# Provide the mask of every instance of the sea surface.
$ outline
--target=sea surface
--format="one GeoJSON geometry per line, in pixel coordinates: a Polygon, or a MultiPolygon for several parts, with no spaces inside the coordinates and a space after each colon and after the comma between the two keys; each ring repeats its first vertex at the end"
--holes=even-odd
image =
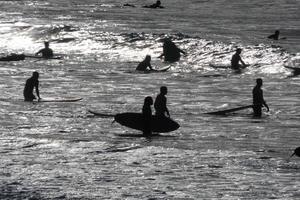
{"type": "Polygon", "coordinates": [[[77,200],[105,199],[110,200],[189,200],[211,199],[238,200],[243,199],[264,200],[271,199],[292,200],[300,199],[300,157],[289,158],[295,148],[300,146],[300,79],[284,66],[300,67],[300,0],[162,0],[163,9],[148,9],[141,6],[152,4],[156,1],[130,0],[126,1],[108,0],[0,0],[0,39],[1,57],[15,52],[32,55],[43,47],[43,42],[48,40],[55,54],[64,57],[59,60],[50,60],[27,58],[21,62],[0,62],[0,199],[56,200],[60,199],[77,200]],[[182,126],[176,131],[149,138],[119,136],[123,134],[138,134],[139,132],[114,123],[112,118],[101,118],[90,114],[88,110],[109,114],[125,112],[141,112],[144,98],[149,95],[155,98],[163,84],[168,87],[167,102],[171,117],[182,126]],[[252,91],[256,78],[263,78],[264,97],[270,108],[270,112],[264,111],[261,119],[253,118],[251,109],[224,116],[207,115],[203,113],[252,104],[252,91]],[[23,101],[24,82],[30,77],[33,71],[40,72],[40,94],[42,98],[64,98],[79,97],[83,100],[72,103],[29,103],[23,101]],[[169,37],[182,49],[188,53],[177,63],[166,63],[158,58],[162,51],[162,40],[169,37]],[[229,65],[231,57],[237,47],[243,48],[242,59],[250,65],[239,74],[223,67],[229,65]],[[157,69],[172,66],[166,73],[137,73],[134,68],[148,54],[152,56],[152,66],[157,69]],[[274,41],[266,38],[276,30],[280,30],[280,40],[274,41]],[[125,7],[125,3],[132,3],[136,7],[125,7]]]}

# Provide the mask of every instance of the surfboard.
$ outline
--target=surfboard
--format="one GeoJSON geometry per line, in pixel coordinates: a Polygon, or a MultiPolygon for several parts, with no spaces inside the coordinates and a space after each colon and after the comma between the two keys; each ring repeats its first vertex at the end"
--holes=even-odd
{"type": "MultiPolygon", "coordinates": [[[[142,113],[132,113],[126,112],[128,113],[124,113],[116,114],[114,118],[116,122],[117,122],[122,125],[130,128],[138,130],[143,131],[144,126],[143,123],[143,118],[142,113]]],[[[164,133],[173,131],[178,129],[180,126],[179,124],[170,118],[169,118],[162,116],[157,116],[153,115],[151,119],[151,126],[152,132],[159,133],[164,133]]]]}
{"type": "Polygon", "coordinates": [[[74,102],[82,100],[82,98],[42,98],[38,101],[36,99],[36,102],[41,102],[41,103],[48,102],[74,102]]]}
{"type": "Polygon", "coordinates": [[[149,71],[151,72],[164,72],[168,71],[171,67],[172,66],[168,66],[160,69],[155,69],[149,71]]]}
{"type": "Polygon", "coordinates": [[[56,56],[47,58],[40,56],[26,55],[24,56],[30,58],[44,59],[62,59],[62,57],[60,56],[56,56]]]}
{"type": "Polygon", "coordinates": [[[150,137],[159,137],[170,138],[175,137],[177,136],[171,135],[163,135],[156,133],[151,134],[153,135],[147,136],[146,136],[142,134],[135,134],[131,133],[133,134],[116,134],[117,136],[122,137],[136,137],[134,138],[147,137],[145,138],[150,137]]]}
{"type": "Polygon", "coordinates": [[[252,105],[246,105],[248,106],[243,106],[235,108],[229,109],[218,111],[211,112],[205,113],[204,114],[219,115],[225,115],[229,113],[237,111],[246,109],[251,108],[254,106],[252,105]]]}
{"type": "Polygon", "coordinates": [[[109,117],[113,117],[116,115],[112,114],[100,113],[95,111],[89,110],[87,111],[95,115],[96,116],[102,117],[105,118],[109,117]]]}

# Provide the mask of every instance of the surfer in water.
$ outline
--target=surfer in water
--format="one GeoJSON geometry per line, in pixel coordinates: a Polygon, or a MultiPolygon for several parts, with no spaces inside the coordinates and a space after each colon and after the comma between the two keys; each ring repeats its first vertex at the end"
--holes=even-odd
{"type": "Polygon", "coordinates": [[[256,84],[258,84],[254,87],[252,92],[253,96],[253,105],[254,117],[261,117],[262,113],[262,108],[264,105],[267,109],[267,113],[269,110],[269,108],[267,104],[264,99],[263,94],[263,90],[261,88],[263,84],[263,82],[261,78],[257,78],[259,79],[256,79],[256,84]]]}
{"type": "Polygon", "coordinates": [[[39,73],[37,72],[33,72],[32,77],[28,79],[27,79],[23,93],[25,102],[26,101],[32,101],[37,98],[33,95],[33,91],[35,87],[35,90],[39,101],[41,99],[39,93],[39,82],[38,77],[39,79],[39,73]]]}
{"type": "Polygon", "coordinates": [[[13,53],[9,55],[4,57],[0,57],[0,61],[18,61],[23,60],[25,59],[25,55],[23,54],[17,54],[13,53]]]}
{"type": "Polygon", "coordinates": [[[279,39],[279,32],[280,34],[279,30],[276,30],[275,33],[267,37],[270,39],[277,40],[279,39]]]}
{"type": "Polygon", "coordinates": [[[168,91],[166,86],[162,86],[160,89],[160,94],[158,94],[155,100],[154,106],[156,113],[154,113],[158,116],[164,116],[164,118],[166,113],[167,117],[170,117],[169,111],[167,107],[167,99],[165,95],[166,95],[168,91]]]}
{"type": "Polygon", "coordinates": [[[150,70],[154,70],[153,69],[150,63],[151,59],[151,56],[150,55],[146,55],[145,59],[141,62],[139,63],[136,69],[138,71],[146,71],[147,69],[148,66],[150,70]]]}
{"type": "Polygon", "coordinates": [[[164,39],[163,48],[163,53],[158,57],[160,58],[164,57],[164,61],[169,62],[175,62],[180,60],[181,54],[179,53],[186,55],[186,52],[185,52],[176,46],[174,42],[172,42],[169,38],[165,38],[167,39],[164,39]]]}
{"type": "Polygon", "coordinates": [[[151,105],[153,105],[153,101],[152,97],[148,96],[144,99],[144,104],[142,109],[142,113],[144,121],[143,135],[146,136],[151,136],[152,133],[151,128],[151,120],[152,114],[151,105]]]}
{"type": "Polygon", "coordinates": [[[231,63],[231,68],[234,70],[240,70],[242,68],[248,67],[247,66],[241,58],[240,55],[242,51],[241,47],[240,49],[239,47],[237,50],[236,48],[236,53],[232,56],[231,63]],[[240,61],[242,64],[241,66],[239,63],[240,61]]]}
{"type": "Polygon", "coordinates": [[[49,42],[45,41],[47,42],[44,42],[45,47],[37,52],[35,55],[37,56],[37,55],[41,54],[43,58],[52,58],[53,56],[53,51],[50,47],[49,49],[49,42]]]}
{"type": "Polygon", "coordinates": [[[161,6],[161,1],[159,0],[157,0],[156,3],[155,3],[151,5],[142,6],[145,8],[163,8],[165,7],[161,6]]]}

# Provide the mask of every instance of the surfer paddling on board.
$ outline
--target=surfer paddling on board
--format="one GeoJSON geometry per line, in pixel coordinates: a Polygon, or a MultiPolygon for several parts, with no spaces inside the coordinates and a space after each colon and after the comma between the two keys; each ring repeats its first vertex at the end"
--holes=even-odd
{"type": "Polygon", "coordinates": [[[163,48],[163,53],[158,57],[160,58],[164,57],[164,61],[169,62],[175,62],[180,60],[181,54],[179,53],[186,55],[186,52],[177,47],[174,42],[172,42],[169,38],[165,38],[167,39],[164,39],[163,48]]]}
{"type": "Polygon", "coordinates": [[[270,39],[277,40],[279,39],[279,32],[280,34],[279,30],[276,30],[275,33],[267,37],[270,39]]]}
{"type": "Polygon", "coordinates": [[[154,107],[156,112],[155,115],[160,116],[164,116],[164,118],[166,113],[168,118],[169,117],[170,117],[169,111],[167,107],[167,99],[165,95],[166,95],[168,91],[166,86],[162,86],[160,89],[160,94],[158,94],[155,100],[154,107]]]}
{"type": "Polygon", "coordinates": [[[33,95],[33,91],[35,87],[35,90],[39,101],[41,99],[39,93],[39,82],[38,77],[39,79],[39,73],[37,72],[33,72],[32,77],[28,79],[27,80],[24,89],[23,93],[25,102],[26,101],[32,101],[37,98],[33,95]]]}
{"type": "Polygon", "coordinates": [[[144,99],[144,104],[142,110],[143,119],[144,123],[143,134],[145,136],[151,136],[152,133],[151,128],[151,120],[152,114],[151,105],[153,105],[153,101],[152,97],[148,96],[144,99]]]}
{"type": "Polygon", "coordinates": [[[236,48],[236,53],[232,56],[231,63],[231,68],[234,70],[240,70],[242,68],[248,67],[247,66],[241,58],[240,55],[242,51],[241,47],[240,49],[239,47],[237,50],[236,48]],[[239,63],[240,61],[242,64],[241,66],[239,63]]]}
{"type": "Polygon", "coordinates": [[[161,6],[161,1],[159,0],[157,0],[156,3],[155,3],[151,5],[142,6],[145,8],[163,8],[165,7],[161,6]]]}
{"type": "Polygon", "coordinates": [[[267,113],[269,110],[269,108],[267,104],[264,99],[263,94],[263,90],[261,88],[263,84],[263,82],[261,78],[257,78],[259,79],[256,79],[256,84],[258,84],[254,87],[252,92],[253,96],[253,105],[254,117],[261,117],[262,113],[262,108],[264,105],[267,109],[267,113]]]}
{"type": "Polygon", "coordinates": [[[150,63],[151,59],[151,56],[150,55],[146,55],[145,59],[141,62],[139,63],[136,69],[138,71],[146,71],[147,69],[148,66],[150,70],[154,70],[153,69],[150,63]]]}
{"type": "Polygon", "coordinates": [[[44,42],[45,47],[37,52],[35,55],[37,56],[37,55],[41,54],[43,58],[52,58],[53,56],[53,51],[50,47],[49,49],[49,42],[45,41],[47,42],[44,42]]]}

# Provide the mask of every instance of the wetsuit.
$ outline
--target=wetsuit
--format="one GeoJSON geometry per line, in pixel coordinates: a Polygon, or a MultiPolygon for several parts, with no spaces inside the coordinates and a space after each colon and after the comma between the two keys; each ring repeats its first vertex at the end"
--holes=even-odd
{"type": "Polygon", "coordinates": [[[39,98],[39,88],[38,90],[39,81],[36,79],[32,77],[30,78],[26,81],[25,87],[23,93],[25,101],[32,101],[37,98],[33,95],[33,91],[35,87],[36,91],[36,92],[39,98]]]}

